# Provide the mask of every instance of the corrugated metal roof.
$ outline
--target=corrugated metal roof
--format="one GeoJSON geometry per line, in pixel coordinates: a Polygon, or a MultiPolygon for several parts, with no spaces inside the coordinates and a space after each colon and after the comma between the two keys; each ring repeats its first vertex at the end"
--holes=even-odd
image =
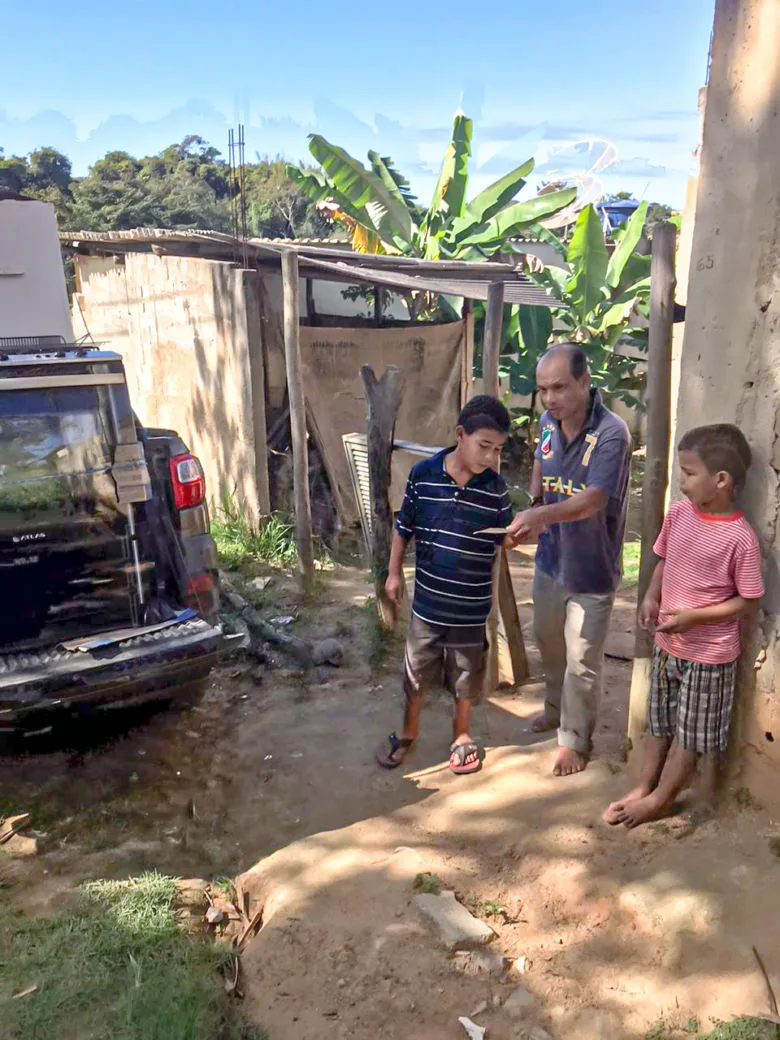
{"type": "Polygon", "coordinates": [[[231,260],[244,251],[255,262],[265,263],[278,261],[285,250],[293,250],[298,254],[303,276],[354,283],[358,282],[486,301],[489,283],[503,282],[505,303],[549,307],[552,299],[516,267],[504,263],[443,260],[431,261],[410,257],[355,253],[331,240],[288,240],[251,238],[244,242],[221,232],[198,230],[141,229],[98,232],[62,232],[59,237],[64,248],[92,248],[100,252],[117,253],[157,247],[177,253],[214,259],[231,260]]]}

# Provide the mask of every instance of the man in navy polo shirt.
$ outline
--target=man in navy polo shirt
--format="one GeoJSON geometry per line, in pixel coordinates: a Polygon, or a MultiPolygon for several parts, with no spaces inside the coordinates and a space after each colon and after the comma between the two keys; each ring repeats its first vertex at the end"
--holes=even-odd
{"type": "Polygon", "coordinates": [[[538,535],[533,597],[535,633],[546,677],[545,713],[532,724],[535,733],[557,728],[559,749],[554,769],[555,776],[570,775],[587,767],[598,705],[604,646],[616,590],[620,582],[632,443],[626,423],[605,407],[597,390],[590,387],[590,373],[584,351],[571,343],[552,346],[537,365],[537,387],[544,407],[531,482],[532,508],[516,515],[509,532],[515,539],[538,535]]]}

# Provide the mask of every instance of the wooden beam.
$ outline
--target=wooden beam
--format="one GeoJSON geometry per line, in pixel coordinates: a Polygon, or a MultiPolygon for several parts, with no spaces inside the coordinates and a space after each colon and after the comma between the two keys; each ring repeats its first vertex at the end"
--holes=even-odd
{"type": "MultiPolygon", "coordinates": [[[[640,604],[647,590],[655,565],[652,547],[663,520],[667,485],[671,412],[671,364],[674,315],[676,227],[665,221],[655,227],[652,243],[650,310],[646,385],[647,443],[642,498],[642,536],[638,588],[638,596],[640,604]]],[[[635,750],[645,729],[653,642],[651,634],[636,625],[635,634],[635,655],[629,703],[628,724],[629,749],[635,750]]]]}
{"type": "Polygon", "coordinates": [[[482,361],[484,393],[499,397],[499,360],[501,348],[504,296],[504,286],[502,282],[491,282],[488,288],[488,294],[486,316],[484,328],[482,361]]]}
{"type": "Polygon", "coordinates": [[[360,371],[367,403],[367,440],[373,537],[372,552],[372,569],[376,590],[376,599],[380,617],[388,628],[395,622],[395,609],[387,599],[385,591],[393,532],[393,516],[389,498],[391,466],[395,424],[403,393],[404,377],[402,370],[396,366],[389,366],[379,381],[370,365],[362,365],[360,371]]]}
{"type": "Polygon", "coordinates": [[[281,260],[283,288],[284,334],[287,385],[289,397],[292,448],[296,537],[299,571],[305,591],[309,590],[314,574],[312,527],[309,485],[308,454],[306,413],[301,366],[300,342],[299,289],[298,257],[294,251],[283,251],[281,260]]]}

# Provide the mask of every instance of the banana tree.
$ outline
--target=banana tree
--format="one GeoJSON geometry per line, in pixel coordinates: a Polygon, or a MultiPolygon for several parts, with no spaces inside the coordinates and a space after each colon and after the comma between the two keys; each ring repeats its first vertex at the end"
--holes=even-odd
{"type": "Polygon", "coordinates": [[[503,365],[515,393],[529,394],[533,391],[536,362],[549,344],[557,342],[576,342],[588,356],[594,383],[610,395],[638,407],[641,382],[635,351],[647,351],[647,329],[636,328],[634,318],[637,313],[647,316],[650,287],[650,257],[636,253],[646,219],[648,204],[643,202],[615,238],[615,246],[610,255],[600,219],[592,204],[580,210],[569,244],[558,241],[557,247],[566,267],[548,267],[528,273],[559,305],[551,304],[551,310],[513,306],[505,324],[503,365]],[[619,341],[633,348],[629,354],[616,351],[619,341]]]}
{"type": "Polygon", "coordinates": [[[522,202],[515,201],[535,165],[531,158],[467,201],[466,194],[473,125],[471,119],[459,112],[455,117],[451,136],[430,206],[424,211],[410,193],[407,180],[395,169],[390,159],[369,150],[369,169],[344,150],[315,133],[309,137],[309,149],[322,168],[311,173],[290,165],[287,172],[309,198],[323,205],[352,231],[354,249],[365,252],[380,252],[430,259],[484,260],[497,254],[514,235],[534,229],[540,221],[569,206],[577,196],[575,187],[542,193],[522,202]]]}

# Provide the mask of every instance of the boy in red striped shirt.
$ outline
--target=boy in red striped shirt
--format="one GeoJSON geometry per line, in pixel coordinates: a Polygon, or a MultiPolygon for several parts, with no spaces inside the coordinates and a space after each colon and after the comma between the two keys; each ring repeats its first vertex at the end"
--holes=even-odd
{"type": "Polygon", "coordinates": [[[744,485],[752,454],[743,434],[732,424],[697,427],[684,435],[679,444],[680,488],[686,498],[671,505],[653,549],[659,560],[640,610],[640,625],[654,634],[648,739],[638,786],[622,799],[611,804],[604,815],[607,822],[631,828],[666,814],[695,771],[697,756],[717,754],[726,750],[738,658],[741,651],[740,619],[757,612],[763,592],[760,550],[755,533],[733,502],[744,485]]]}

